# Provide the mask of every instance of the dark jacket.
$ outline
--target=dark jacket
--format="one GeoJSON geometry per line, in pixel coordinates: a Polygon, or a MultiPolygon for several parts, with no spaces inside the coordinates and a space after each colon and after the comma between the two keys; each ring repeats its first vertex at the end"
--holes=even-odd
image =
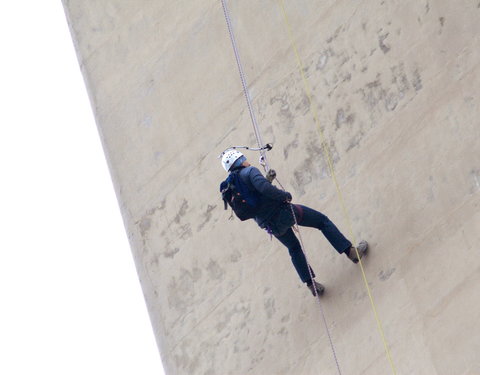
{"type": "Polygon", "coordinates": [[[268,181],[257,168],[251,166],[241,169],[239,174],[242,180],[251,191],[255,190],[261,194],[258,211],[256,215],[255,220],[260,227],[270,230],[275,235],[282,235],[286,230],[292,226],[294,222],[290,207],[291,206],[285,202],[292,197],[289,193],[277,188],[268,181]]]}

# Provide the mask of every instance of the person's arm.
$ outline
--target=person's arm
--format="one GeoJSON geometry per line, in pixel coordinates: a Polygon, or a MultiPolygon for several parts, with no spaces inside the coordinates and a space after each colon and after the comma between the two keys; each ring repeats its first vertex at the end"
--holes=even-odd
{"type": "Polygon", "coordinates": [[[292,198],[291,194],[282,190],[277,188],[268,181],[261,173],[256,167],[252,167],[249,173],[249,178],[254,188],[263,195],[271,199],[279,201],[290,201],[292,198]]]}

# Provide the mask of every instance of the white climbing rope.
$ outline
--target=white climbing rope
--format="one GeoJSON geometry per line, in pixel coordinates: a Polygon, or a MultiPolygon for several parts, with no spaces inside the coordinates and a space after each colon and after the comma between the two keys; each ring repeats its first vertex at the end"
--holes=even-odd
{"type": "MultiPolygon", "coordinates": [[[[231,42],[234,52],[237,65],[239,72],[244,94],[252,123],[254,130],[255,135],[257,142],[258,148],[262,148],[264,147],[259,128],[253,109],[251,98],[249,93],[245,75],[241,61],[235,38],[231,21],[228,8],[225,0],[221,0],[225,18],[231,42]]],[[[260,152],[261,155],[260,162],[263,166],[266,172],[270,169],[268,163],[266,156],[265,150],[261,149],[260,152]]]]}
{"type": "MultiPolygon", "coordinates": [[[[246,98],[248,108],[258,146],[261,154],[260,162],[263,166],[266,172],[270,170],[266,156],[264,146],[259,128],[253,109],[244,72],[236,42],[226,0],[221,0],[226,22],[237,65],[239,72],[245,98],[246,98]]],[[[292,204],[289,205],[294,219],[294,224],[293,228],[297,231],[299,239],[301,250],[305,258],[311,281],[313,285],[314,294],[320,308],[322,318],[336,365],[337,370],[339,375],[342,375],[333,342],[321,302],[316,290],[312,271],[305,252],[302,238],[292,204]]],[[[281,183],[276,179],[282,189],[285,190],[281,183]]]]}
{"type": "MultiPolygon", "coordinates": [[[[340,375],[342,374],[340,368],[339,362],[336,353],[335,347],[333,342],[325,315],[324,309],[319,296],[318,296],[314,281],[314,277],[307,256],[304,245],[303,240],[297,220],[293,207],[293,204],[289,203],[290,208],[294,221],[294,225],[293,227],[298,234],[298,238],[300,243],[301,250],[305,258],[306,263],[308,268],[310,279],[312,283],[315,297],[318,301],[318,305],[320,309],[322,318],[327,335],[332,352],[338,373],[340,375]]],[[[277,178],[277,182],[284,191],[285,191],[283,186],[277,178]]]]}

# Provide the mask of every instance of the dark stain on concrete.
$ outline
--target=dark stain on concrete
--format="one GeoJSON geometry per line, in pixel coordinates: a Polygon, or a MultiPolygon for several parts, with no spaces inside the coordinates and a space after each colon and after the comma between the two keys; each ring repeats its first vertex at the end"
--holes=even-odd
{"type": "Polygon", "coordinates": [[[384,100],[385,104],[385,109],[388,111],[394,111],[396,108],[399,102],[399,98],[397,94],[396,96],[396,93],[388,92],[387,93],[384,100]]]}
{"type": "Polygon", "coordinates": [[[342,28],[342,26],[339,26],[335,31],[333,35],[326,40],[328,44],[329,44],[338,37],[342,28]]]}
{"type": "Polygon", "coordinates": [[[154,207],[148,210],[145,215],[141,218],[139,222],[137,222],[141,231],[142,235],[146,234],[146,232],[150,229],[151,225],[151,217],[154,216],[157,211],[160,211],[165,209],[166,205],[166,198],[164,198],[161,202],[160,206],[154,207]]]}
{"type": "Polygon", "coordinates": [[[367,88],[371,89],[379,87],[381,85],[380,82],[380,74],[377,74],[377,79],[371,82],[368,82],[366,85],[367,88]]]}
{"type": "Polygon", "coordinates": [[[209,274],[210,279],[217,280],[222,280],[224,279],[225,271],[223,268],[221,268],[217,262],[211,259],[207,266],[208,276],[209,274]]]}
{"type": "Polygon", "coordinates": [[[399,94],[402,95],[409,89],[410,85],[405,71],[403,62],[391,68],[392,76],[392,82],[396,87],[399,94]]]}
{"type": "MultiPolygon", "coordinates": [[[[311,132],[310,141],[304,148],[307,155],[307,157],[300,166],[293,171],[294,180],[290,181],[296,192],[300,197],[306,193],[305,187],[311,183],[315,179],[323,179],[329,176],[329,170],[327,162],[326,162],[323,150],[323,146],[318,145],[317,140],[318,140],[318,136],[316,132],[311,132]]],[[[333,163],[337,163],[340,159],[333,140],[331,140],[329,144],[324,146],[327,148],[333,163]]]]}
{"type": "Polygon", "coordinates": [[[173,259],[176,254],[180,251],[180,248],[172,246],[172,244],[170,238],[166,237],[163,237],[164,242],[164,246],[162,247],[166,250],[162,253],[165,258],[169,258],[173,259]]]}
{"type": "Polygon", "coordinates": [[[296,149],[298,146],[298,134],[299,133],[295,134],[295,139],[291,142],[286,145],[283,150],[285,160],[288,159],[289,153],[291,149],[296,149]]]}
{"type": "Polygon", "coordinates": [[[208,205],[206,210],[204,214],[201,216],[203,216],[203,220],[199,225],[197,229],[197,233],[198,232],[203,229],[204,226],[210,221],[212,216],[212,211],[218,206],[214,205],[208,205]]]}
{"type": "Polygon", "coordinates": [[[237,262],[241,259],[242,255],[240,252],[236,250],[231,254],[229,258],[232,263],[236,263],[237,262]]]}
{"type": "Polygon", "coordinates": [[[190,224],[184,224],[179,227],[177,231],[177,234],[179,238],[184,240],[188,238],[192,237],[192,233],[191,226],[190,224]]]}
{"type": "Polygon", "coordinates": [[[148,251],[147,245],[148,231],[150,230],[152,223],[152,216],[154,216],[156,212],[164,209],[166,205],[166,199],[163,199],[160,206],[155,207],[148,210],[142,218],[134,224],[138,225],[142,239],[143,247],[143,253],[148,251]]]}
{"type": "Polygon", "coordinates": [[[163,252],[164,257],[168,258],[172,258],[181,250],[177,247],[176,247],[172,249],[168,249],[167,251],[163,252]]]}
{"type": "Polygon", "coordinates": [[[157,254],[153,254],[153,255],[149,262],[150,266],[158,268],[159,264],[159,259],[157,254]]]}
{"type": "Polygon", "coordinates": [[[342,51],[339,55],[340,60],[338,64],[338,67],[342,67],[343,66],[349,61],[350,61],[351,57],[348,55],[346,51],[342,51]]]}
{"type": "Polygon", "coordinates": [[[343,73],[342,82],[346,82],[351,81],[352,75],[350,72],[348,72],[344,74],[343,73]]]}
{"type": "Polygon", "coordinates": [[[204,347],[204,351],[200,352],[193,352],[191,349],[189,340],[184,340],[180,346],[182,353],[173,355],[177,368],[181,369],[180,373],[189,374],[194,374],[199,373],[198,369],[201,365],[201,361],[200,357],[204,355],[206,348],[204,347]]]}
{"type": "Polygon", "coordinates": [[[177,214],[176,215],[173,221],[178,224],[183,216],[185,215],[187,211],[189,206],[187,201],[188,200],[184,199],[177,214]]]}
{"type": "Polygon", "coordinates": [[[231,310],[227,311],[221,315],[218,322],[215,327],[218,334],[228,327],[230,327],[232,318],[235,316],[235,321],[243,322],[247,321],[250,315],[250,306],[243,303],[237,303],[231,310]]]}
{"type": "Polygon", "coordinates": [[[236,340],[234,344],[234,347],[233,352],[235,353],[246,352],[250,350],[250,347],[247,345],[245,345],[244,340],[236,340]]]}
{"type": "Polygon", "coordinates": [[[288,98],[287,91],[282,94],[277,95],[270,99],[270,105],[274,105],[275,103],[279,103],[280,107],[277,116],[279,117],[280,121],[279,125],[284,129],[287,134],[291,132],[294,126],[294,115],[291,110],[288,98]]]}
{"type": "Polygon", "coordinates": [[[165,209],[166,205],[166,198],[165,198],[160,202],[160,206],[157,206],[150,209],[146,212],[146,215],[151,216],[156,215],[154,214],[158,211],[161,211],[165,209]]]}
{"type": "Polygon", "coordinates": [[[300,101],[295,107],[295,112],[300,114],[305,115],[309,112],[310,108],[310,103],[307,95],[302,91],[302,96],[300,101]]]}
{"type": "Polygon", "coordinates": [[[409,80],[403,62],[390,67],[390,80],[382,79],[380,73],[377,74],[376,79],[368,83],[361,89],[356,92],[361,93],[363,102],[367,105],[367,109],[370,114],[371,120],[375,121],[382,112],[382,107],[387,112],[391,112],[395,110],[401,101],[405,99],[413,87],[416,93],[423,88],[422,79],[418,68],[414,69],[409,80]]]}
{"type": "Polygon", "coordinates": [[[422,83],[422,79],[420,74],[418,68],[413,71],[413,73],[412,84],[416,92],[420,91],[423,87],[422,83]]]}
{"type": "Polygon", "coordinates": [[[299,168],[295,169],[293,173],[295,179],[293,185],[295,189],[300,196],[306,194],[305,187],[313,181],[313,177],[317,175],[316,170],[316,165],[314,162],[317,160],[321,160],[323,161],[321,148],[316,144],[316,139],[312,138],[314,139],[305,149],[308,156],[304,161],[299,168]]]}
{"type": "Polygon", "coordinates": [[[394,272],[395,272],[396,268],[392,268],[386,271],[381,270],[378,275],[378,276],[381,281],[385,281],[389,279],[394,272]]]}
{"type": "Polygon", "coordinates": [[[348,108],[346,111],[344,108],[339,108],[337,111],[335,121],[335,130],[339,130],[343,124],[353,124],[355,118],[355,114],[347,113],[348,108]]]}
{"type": "Polygon", "coordinates": [[[346,150],[346,152],[348,152],[352,149],[359,146],[360,143],[363,138],[364,134],[364,133],[361,129],[357,134],[349,140],[349,144],[346,150]]]}
{"type": "Polygon", "coordinates": [[[389,35],[389,33],[385,33],[387,34],[380,35],[379,38],[379,46],[380,48],[383,52],[385,54],[389,52],[391,48],[389,45],[385,44],[385,41],[389,35]]]}
{"type": "Polygon", "coordinates": [[[289,321],[290,319],[290,314],[289,314],[282,316],[281,321],[283,323],[285,323],[289,321]]]}
{"type": "Polygon", "coordinates": [[[293,173],[294,177],[293,186],[296,192],[299,196],[303,196],[306,193],[305,186],[312,182],[312,176],[308,172],[303,170],[302,168],[297,168],[293,173]]]}
{"type": "Polygon", "coordinates": [[[150,229],[151,225],[151,219],[149,216],[145,216],[140,220],[139,227],[142,234],[142,235],[148,231],[150,229]]]}
{"type": "Polygon", "coordinates": [[[181,315],[187,312],[188,307],[195,304],[194,284],[202,278],[202,271],[200,268],[194,267],[191,271],[184,268],[179,269],[180,276],[172,278],[168,285],[167,292],[167,300],[171,308],[177,311],[181,315]]]}
{"type": "Polygon", "coordinates": [[[180,218],[185,215],[186,211],[188,208],[188,204],[186,200],[184,200],[180,209],[173,221],[168,225],[168,229],[164,229],[161,233],[161,237],[164,242],[163,249],[165,249],[162,254],[165,258],[169,258],[173,259],[174,257],[181,249],[177,246],[172,246],[172,244],[179,240],[185,240],[192,237],[192,231],[191,224],[188,223],[184,224],[180,224],[180,218]],[[174,239],[172,242],[172,237],[174,239]],[[176,225],[172,225],[175,223],[176,225]]]}
{"type": "Polygon", "coordinates": [[[268,298],[264,301],[264,305],[265,311],[267,315],[267,319],[271,319],[275,313],[276,312],[275,305],[275,300],[273,297],[269,297],[271,298],[268,298]]]}
{"type": "Polygon", "coordinates": [[[252,359],[252,365],[249,369],[249,371],[253,371],[253,370],[258,363],[262,362],[265,356],[265,349],[261,349],[256,353],[255,354],[252,359]]]}
{"type": "Polygon", "coordinates": [[[366,103],[370,112],[377,106],[379,102],[383,100],[386,95],[385,91],[382,87],[380,81],[380,74],[378,74],[375,80],[367,83],[364,88],[359,90],[361,92],[363,101],[366,103]]]}

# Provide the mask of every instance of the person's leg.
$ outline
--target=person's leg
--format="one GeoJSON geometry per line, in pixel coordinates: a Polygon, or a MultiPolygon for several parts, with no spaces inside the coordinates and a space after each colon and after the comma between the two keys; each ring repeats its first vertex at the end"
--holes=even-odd
{"type": "Polygon", "coordinates": [[[303,226],[316,228],[320,230],[335,249],[340,253],[348,253],[353,244],[340,232],[333,222],[329,220],[329,218],[320,212],[302,205],[294,205],[298,225],[303,226]]]}
{"type": "MultiPolygon", "coordinates": [[[[276,237],[283,245],[287,247],[293,264],[302,282],[307,283],[307,285],[311,284],[311,278],[306,259],[301,247],[300,243],[298,239],[290,227],[285,234],[281,236],[276,237]]],[[[313,278],[315,275],[312,268],[310,268],[313,278]]]]}

